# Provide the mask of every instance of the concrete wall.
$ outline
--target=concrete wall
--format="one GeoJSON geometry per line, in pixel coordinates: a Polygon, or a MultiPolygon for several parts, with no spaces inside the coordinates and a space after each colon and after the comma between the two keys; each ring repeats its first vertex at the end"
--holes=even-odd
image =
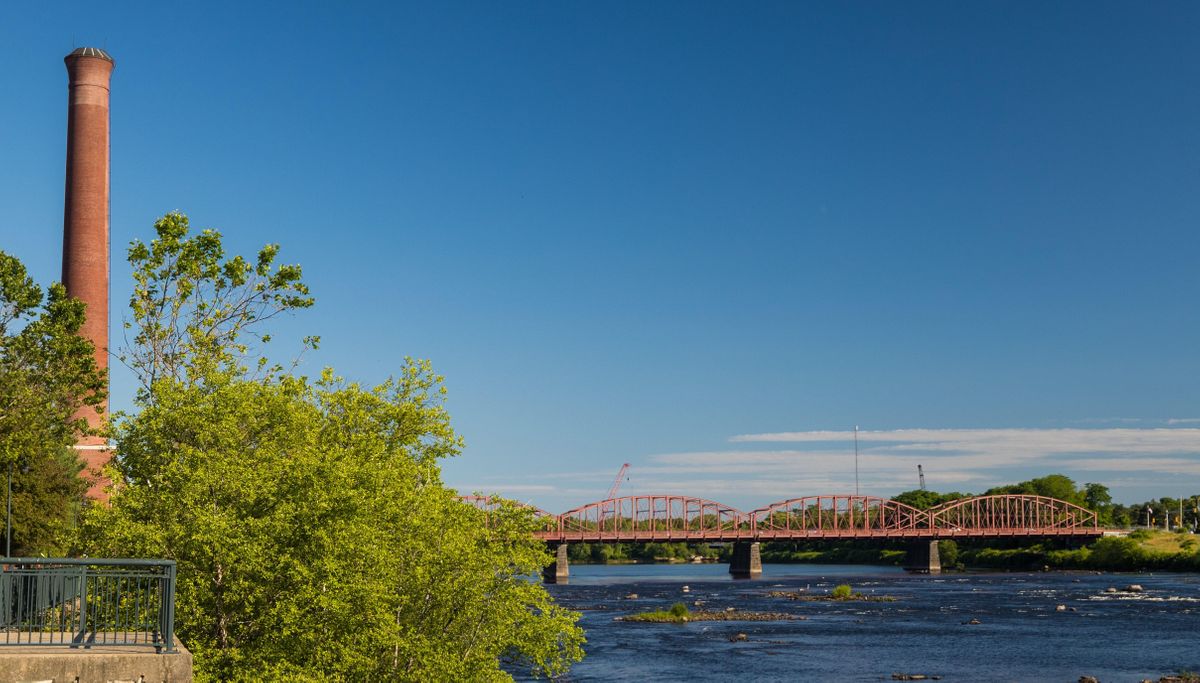
{"type": "Polygon", "coordinates": [[[19,683],[187,683],[192,681],[192,655],[180,645],[178,653],[158,654],[148,650],[134,650],[115,648],[72,649],[64,647],[0,647],[0,681],[19,683]]]}

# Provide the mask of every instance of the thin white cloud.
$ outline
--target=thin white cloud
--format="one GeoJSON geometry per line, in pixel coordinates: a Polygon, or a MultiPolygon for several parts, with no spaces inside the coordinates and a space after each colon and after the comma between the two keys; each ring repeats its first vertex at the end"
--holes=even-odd
{"type": "Polygon", "coordinates": [[[1097,458],[1087,459],[1076,459],[1067,460],[1063,462],[1073,468],[1090,471],[1137,472],[1169,474],[1200,475],[1200,458],[1189,459],[1183,458],[1129,458],[1125,459],[1109,458],[1097,458]]]}
{"type": "Polygon", "coordinates": [[[457,486],[456,490],[463,495],[468,495],[474,492],[480,492],[488,494],[514,494],[537,493],[548,493],[556,491],[556,487],[549,485],[527,484],[489,484],[485,485],[465,485],[457,486]]]}
{"type": "MultiPolygon", "coordinates": [[[[859,430],[858,485],[862,494],[889,495],[918,487],[917,466],[923,465],[929,488],[942,491],[978,492],[991,487],[1060,471],[1077,479],[1140,491],[1168,486],[1192,489],[1200,485],[1200,428],[1178,427],[1141,428],[1117,427],[1109,428],[921,429],[859,430]]],[[[726,450],[671,452],[628,458],[634,464],[620,494],[683,494],[707,498],[746,509],[802,495],[849,493],[855,490],[854,431],[801,431],[738,435],[729,440],[736,445],[726,450]]],[[[616,469],[542,473],[511,484],[502,482],[459,487],[460,491],[482,490],[522,499],[534,496],[536,504],[559,511],[601,499],[616,469]]],[[[1180,425],[1194,421],[1190,418],[1174,418],[1180,425]]]]}
{"type": "MultiPolygon", "coordinates": [[[[1019,429],[926,429],[862,430],[858,431],[860,487],[896,491],[914,487],[917,465],[923,465],[931,488],[981,488],[1058,471],[1085,478],[1090,473],[1139,473],[1150,476],[1200,476],[1200,428],[1019,429]]],[[[729,440],[742,445],[793,444],[790,449],[713,451],[652,455],[653,466],[642,470],[657,475],[727,476],[733,480],[768,477],[780,481],[799,482],[806,478],[823,476],[839,486],[831,491],[845,491],[853,479],[854,455],[854,431],[809,431],[738,435],[729,440]]]]}
{"type": "MultiPolygon", "coordinates": [[[[869,431],[858,431],[858,443],[888,444],[891,449],[944,453],[992,453],[1016,458],[1022,453],[1043,455],[1070,453],[1200,453],[1200,428],[1166,428],[1144,429],[1120,428],[1098,429],[1019,429],[908,429],[869,431]]],[[[827,442],[846,443],[854,439],[853,431],[808,431],[737,435],[729,440],[735,443],[816,443],[827,442]]]]}

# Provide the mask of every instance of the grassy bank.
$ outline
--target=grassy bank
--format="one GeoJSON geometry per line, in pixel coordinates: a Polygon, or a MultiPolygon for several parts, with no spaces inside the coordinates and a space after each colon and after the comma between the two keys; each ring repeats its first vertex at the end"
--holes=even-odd
{"type": "Polygon", "coordinates": [[[1020,570],[1055,569],[1083,569],[1113,571],[1200,571],[1200,543],[1196,536],[1174,532],[1141,530],[1124,537],[1107,537],[1080,548],[1062,548],[1047,544],[1035,544],[1010,548],[960,545],[958,552],[958,564],[967,568],[996,568],[1020,570]]]}
{"type": "MultiPolygon", "coordinates": [[[[1191,534],[1156,530],[1138,530],[1125,537],[1106,537],[1082,547],[1072,548],[1060,542],[1031,543],[992,541],[978,543],[943,541],[939,544],[943,569],[1004,569],[1021,571],[1051,569],[1119,571],[1165,571],[1200,572],[1200,537],[1191,534]]],[[[857,543],[825,544],[801,544],[776,543],[763,545],[762,558],[764,562],[787,563],[903,565],[907,556],[906,549],[857,543]]]]}

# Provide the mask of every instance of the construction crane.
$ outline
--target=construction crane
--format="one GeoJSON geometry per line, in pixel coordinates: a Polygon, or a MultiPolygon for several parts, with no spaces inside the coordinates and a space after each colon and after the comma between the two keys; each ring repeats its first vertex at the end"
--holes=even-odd
{"type": "Polygon", "coordinates": [[[626,474],[630,467],[630,463],[624,463],[620,469],[607,495],[606,499],[613,499],[616,495],[623,481],[627,479],[626,474]]]}
{"type": "Polygon", "coordinates": [[[926,490],[925,476],[923,472],[922,465],[918,464],[919,483],[919,487],[922,491],[926,490]]]}

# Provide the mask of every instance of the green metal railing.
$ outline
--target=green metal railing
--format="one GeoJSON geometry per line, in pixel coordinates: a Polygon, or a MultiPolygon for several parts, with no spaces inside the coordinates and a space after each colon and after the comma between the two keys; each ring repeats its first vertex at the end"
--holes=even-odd
{"type": "Polygon", "coordinates": [[[2,558],[0,570],[0,646],[65,646],[73,648],[89,648],[95,646],[151,646],[159,653],[176,651],[174,636],[176,566],[173,560],[118,559],[2,558]]]}

